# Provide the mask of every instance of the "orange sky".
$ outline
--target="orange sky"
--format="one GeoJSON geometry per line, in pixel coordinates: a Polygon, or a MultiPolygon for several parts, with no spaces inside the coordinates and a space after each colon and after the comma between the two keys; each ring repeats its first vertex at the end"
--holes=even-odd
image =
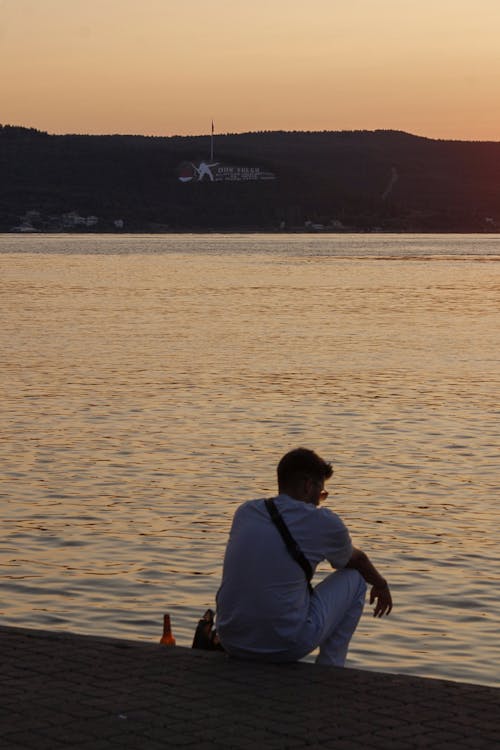
{"type": "Polygon", "coordinates": [[[210,0],[0,0],[0,123],[32,126],[54,133],[129,133],[161,135],[208,133],[213,117],[217,133],[283,129],[287,130],[398,129],[430,137],[500,141],[500,98],[497,93],[500,76],[500,0],[308,0],[210,0]]]}

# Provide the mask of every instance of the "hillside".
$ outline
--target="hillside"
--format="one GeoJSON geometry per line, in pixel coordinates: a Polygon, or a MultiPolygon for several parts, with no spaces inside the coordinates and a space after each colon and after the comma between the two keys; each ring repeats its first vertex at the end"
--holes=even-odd
{"type": "Polygon", "coordinates": [[[30,129],[0,125],[0,231],[36,229],[44,231],[175,231],[219,229],[250,229],[329,230],[446,231],[500,231],[500,198],[497,191],[500,174],[500,142],[435,141],[395,131],[323,132],[267,132],[219,135],[214,138],[214,161],[210,161],[210,137],[56,136],[30,129]]]}

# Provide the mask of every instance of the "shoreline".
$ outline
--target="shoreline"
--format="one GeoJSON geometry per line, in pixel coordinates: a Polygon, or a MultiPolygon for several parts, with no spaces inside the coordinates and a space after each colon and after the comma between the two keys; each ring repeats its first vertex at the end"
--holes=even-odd
{"type": "Polygon", "coordinates": [[[117,231],[102,229],[93,231],[45,230],[18,230],[6,229],[0,230],[0,235],[13,236],[25,236],[29,237],[38,235],[51,236],[73,236],[82,237],[103,236],[124,237],[138,235],[168,236],[175,235],[269,235],[277,236],[300,235],[310,236],[389,235],[401,236],[410,235],[435,236],[486,236],[496,237],[500,236],[500,231],[486,230],[482,231],[436,230],[424,230],[411,228],[394,230],[381,228],[367,229],[346,228],[342,230],[326,227],[320,230],[309,230],[301,227],[291,228],[286,230],[269,228],[241,228],[222,228],[198,229],[195,228],[161,229],[156,230],[152,228],[136,229],[129,229],[117,231]]]}

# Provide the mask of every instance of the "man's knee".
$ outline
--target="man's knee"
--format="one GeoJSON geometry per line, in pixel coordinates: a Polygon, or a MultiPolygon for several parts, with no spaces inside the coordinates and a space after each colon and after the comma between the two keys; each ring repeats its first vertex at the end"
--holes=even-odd
{"type": "Polygon", "coordinates": [[[365,580],[359,571],[352,569],[344,569],[347,574],[349,574],[353,581],[353,585],[358,589],[364,593],[366,593],[367,589],[367,584],[365,580]]]}
{"type": "MultiPolygon", "coordinates": [[[[347,568],[336,571],[327,576],[315,589],[319,600],[324,604],[328,610],[332,607],[334,611],[340,608],[349,607],[351,603],[364,602],[366,593],[367,585],[363,577],[357,570],[347,568]]],[[[319,602],[313,598],[313,606],[319,602]]]]}
{"type": "Polygon", "coordinates": [[[352,601],[362,600],[364,602],[367,589],[367,584],[364,578],[356,569],[349,568],[336,571],[343,580],[344,585],[348,588],[350,597],[352,601]]]}

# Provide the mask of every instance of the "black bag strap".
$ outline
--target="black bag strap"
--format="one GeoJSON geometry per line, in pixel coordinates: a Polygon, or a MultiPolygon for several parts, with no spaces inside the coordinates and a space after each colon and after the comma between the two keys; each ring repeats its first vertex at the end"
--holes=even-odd
{"type": "Polygon", "coordinates": [[[311,584],[313,573],[311,565],[291,534],[273,499],[270,498],[265,500],[265,504],[271,518],[281,535],[290,554],[303,570],[307,581],[309,592],[313,594],[313,588],[311,584]]]}

